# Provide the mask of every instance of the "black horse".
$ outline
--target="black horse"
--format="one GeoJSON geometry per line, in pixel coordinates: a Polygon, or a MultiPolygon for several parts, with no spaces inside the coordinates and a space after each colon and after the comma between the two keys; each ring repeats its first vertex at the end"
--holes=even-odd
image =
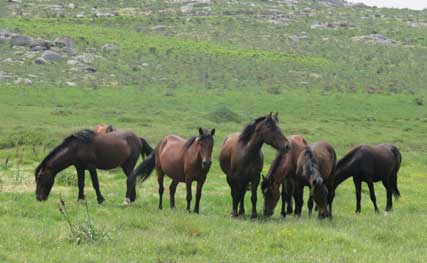
{"type": "Polygon", "coordinates": [[[377,146],[361,145],[357,146],[348,152],[342,159],[338,161],[336,171],[336,187],[348,178],[352,176],[356,190],[356,198],[357,202],[356,207],[356,213],[360,213],[361,207],[361,182],[366,182],[369,188],[371,200],[374,206],[375,212],[379,212],[376,202],[376,198],[373,183],[381,180],[387,192],[387,198],[386,211],[390,211],[392,208],[392,195],[394,195],[396,199],[401,195],[397,187],[397,175],[401,165],[402,157],[398,148],[390,144],[375,145],[377,146]]]}
{"type": "MultiPolygon", "coordinates": [[[[147,142],[130,131],[115,131],[103,134],[99,134],[91,130],[82,130],[65,138],[62,143],[55,147],[43,160],[38,166],[35,171],[35,176],[37,185],[36,190],[36,196],[37,200],[42,201],[47,199],[53,185],[55,177],[58,173],[70,166],[74,165],[77,171],[79,192],[78,199],[84,199],[84,186],[85,170],[89,170],[91,177],[93,186],[96,192],[98,203],[102,203],[104,199],[100,191],[96,169],[109,170],[121,166],[127,177],[133,170],[139,155],[143,157],[150,154],[153,150],[147,142]]],[[[134,201],[137,195],[134,188],[130,199],[134,201]]]]}

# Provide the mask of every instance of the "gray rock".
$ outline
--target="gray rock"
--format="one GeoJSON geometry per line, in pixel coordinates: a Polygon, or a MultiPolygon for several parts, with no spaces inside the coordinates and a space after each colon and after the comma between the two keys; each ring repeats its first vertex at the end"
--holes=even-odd
{"type": "Polygon", "coordinates": [[[55,44],[59,47],[62,48],[66,47],[68,48],[72,48],[74,47],[74,43],[72,39],[70,37],[66,37],[67,36],[63,37],[59,37],[54,40],[55,44]]]}
{"type": "Polygon", "coordinates": [[[5,36],[0,36],[0,44],[3,44],[8,42],[8,38],[4,37],[5,36]]]}
{"type": "Polygon", "coordinates": [[[31,85],[32,84],[32,80],[30,79],[24,79],[23,83],[26,85],[31,85]]]}
{"type": "Polygon", "coordinates": [[[387,45],[400,44],[400,42],[390,39],[381,34],[369,34],[371,35],[358,36],[352,37],[352,40],[355,41],[361,41],[371,43],[377,43],[387,45]]]}
{"type": "Polygon", "coordinates": [[[68,3],[68,8],[73,9],[75,8],[75,4],[74,3],[70,3],[69,5],[68,3]]]}
{"type": "Polygon", "coordinates": [[[33,42],[33,38],[28,36],[22,35],[15,35],[17,36],[12,36],[11,41],[11,45],[14,46],[30,46],[33,42]]]}
{"type": "Polygon", "coordinates": [[[48,63],[44,58],[40,57],[36,59],[35,62],[37,64],[47,64],[48,63]]]}
{"type": "Polygon", "coordinates": [[[152,30],[159,31],[163,31],[167,29],[167,26],[163,25],[157,25],[159,26],[155,26],[151,28],[152,30]]]}
{"type": "Polygon", "coordinates": [[[29,50],[34,51],[43,51],[47,50],[47,48],[43,46],[34,46],[29,50]]]}
{"type": "Polygon", "coordinates": [[[102,12],[96,11],[94,14],[95,17],[113,17],[118,15],[114,13],[105,12],[102,12]]]}
{"type": "Polygon", "coordinates": [[[76,17],[77,18],[84,18],[85,17],[85,13],[83,12],[81,12],[77,14],[76,17]]]}
{"type": "Polygon", "coordinates": [[[76,85],[76,83],[74,82],[66,82],[67,85],[71,87],[77,86],[76,85]]]}
{"type": "Polygon", "coordinates": [[[36,39],[35,41],[34,39],[30,46],[30,48],[37,47],[37,46],[39,47],[43,47],[47,49],[49,49],[54,46],[55,46],[55,43],[51,41],[42,39],[36,39]]]}
{"type": "Polygon", "coordinates": [[[14,77],[12,75],[2,71],[0,71],[0,80],[8,80],[12,78],[14,77]]]}
{"type": "Polygon", "coordinates": [[[77,55],[77,51],[76,51],[72,48],[66,47],[62,49],[62,52],[66,53],[71,56],[73,56],[77,55]]]}
{"type": "Polygon", "coordinates": [[[12,34],[7,30],[5,29],[0,29],[0,36],[7,37],[11,37],[12,34]]]}
{"type": "Polygon", "coordinates": [[[422,98],[420,97],[419,97],[415,99],[415,103],[420,106],[424,105],[424,102],[422,98]]]}
{"type": "Polygon", "coordinates": [[[58,53],[51,51],[47,50],[42,54],[42,58],[47,61],[51,62],[60,61],[64,59],[64,57],[58,53]]]}
{"type": "Polygon", "coordinates": [[[104,52],[111,52],[119,49],[119,46],[115,44],[106,44],[102,46],[101,49],[104,52]]]}
{"type": "Polygon", "coordinates": [[[299,42],[299,41],[308,39],[308,37],[306,33],[304,32],[300,33],[302,34],[288,36],[289,39],[295,42],[299,42]]]}
{"type": "Polygon", "coordinates": [[[95,60],[96,56],[92,54],[84,53],[82,54],[77,56],[74,58],[81,62],[86,63],[93,63],[95,60]]]}
{"type": "Polygon", "coordinates": [[[91,66],[84,66],[79,69],[83,72],[91,73],[95,73],[97,70],[95,67],[91,66]]]}
{"type": "Polygon", "coordinates": [[[71,59],[67,61],[67,65],[73,66],[77,65],[81,65],[81,63],[77,60],[75,60],[71,59]]]}

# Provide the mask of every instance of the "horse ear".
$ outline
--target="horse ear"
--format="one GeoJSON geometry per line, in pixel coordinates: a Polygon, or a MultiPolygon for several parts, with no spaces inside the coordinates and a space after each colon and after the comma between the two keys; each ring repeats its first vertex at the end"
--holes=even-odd
{"type": "Polygon", "coordinates": [[[203,129],[201,128],[199,128],[199,135],[203,135],[203,129]]]}
{"type": "Polygon", "coordinates": [[[276,112],[273,117],[276,121],[277,122],[279,122],[278,116],[278,112],[276,112]]]}
{"type": "Polygon", "coordinates": [[[211,131],[211,136],[214,136],[215,132],[215,128],[214,127],[211,131]]]}
{"type": "Polygon", "coordinates": [[[272,112],[270,112],[267,117],[269,119],[273,118],[272,117],[272,112]]]}

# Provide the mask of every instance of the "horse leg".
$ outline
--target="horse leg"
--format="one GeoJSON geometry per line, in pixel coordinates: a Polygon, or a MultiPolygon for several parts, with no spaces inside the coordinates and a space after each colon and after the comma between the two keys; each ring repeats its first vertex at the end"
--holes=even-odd
{"type": "Polygon", "coordinates": [[[308,199],[307,205],[308,207],[308,212],[309,216],[311,216],[314,204],[312,196],[310,195],[308,199]]]}
{"type": "Polygon", "coordinates": [[[356,191],[356,208],[355,213],[360,213],[361,211],[361,181],[357,180],[354,180],[355,187],[356,191]]]}
{"type": "Polygon", "coordinates": [[[175,208],[175,194],[177,186],[179,182],[180,181],[174,180],[173,180],[170,185],[169,190],[170,188],[170,206],[171,208],[175,208]]]}
{"type": "Polygon", "coordinates": [[[301,214],[303,203],[303,187],[298,187],[295,193],[295,198],[296,196],[295,203],[296,203],[295,208],[295,215],[300,216],[301,216],[301,214]]]}
{"type": "Polygon", "coordinates": [[[89,170],[92,182],[93,187],[95,190],[97,197],[98,204],[100,204],[104,202],[104,200],[105,200],[100,191],[98,179],[96,168],[93,168],[89,169],[89,170]]]}
{"type": "Polygon", "coordinates": [[[387,182],[383,180],[383,184],[386,190],[387,198],[386,208],[385,211],[391,211],[392,209],[392,191],[390,183],[387,182]]]}
{"type": "Polygon", "coordinates": [[[367,181],[368,187],[369,187],[370,197],[372,202],[374,206],[375,212],[378,213],[379,213],[378,207],[377,206],[375,193],[374,186],[372,181],[367,181]]]}
{"type": "Polygon", "coordinates": [[[194,211],[195,213],[199,213],[199,206],[202,193],[202,191],[203,185],[205,180],[201,180],[197,181],[196,200],[194,211]]]}
{"type": "Polygon", "coordinates": [[[136,199],[136,182],[132,182],[129,180],[129,176],[130,176],[133,170],[135,165],[135,161],[133,162],[129,162],[125,163],[122,165],[122,169],[125,174],[127,178],[127,187],[125,203],[128,204],[130,203],[128,202],[134,202],[136,199]]]}
{"type": "Polygon", "coordinates": [[[244,215],[245,214],[244,201],[246,190],[248,186],[248,183],[244,183],[242,186],[241,191],[239,195],[239,201],[240,207],[239,205],[239,210],[238,214],[240,215],[244,215]]]}
{"type": "MultiPolygon", "coordinates": [[[[286,188],[285,183],[282,183],[282,190],[281,194],[282,204],[281,213],[282,217],[284,217],[285,218],[287,214],[286,213],[286,205],[287,199],[286,188]]],[[[288,206],[289,208],[289,205],[288,206]]]]}
{"type": "Polygon", "coordinates": [[[78,185],[79,191],[78,196],[78,200],[84,200],[85,198],[84,192],[85,178],[85,171],[84,169],[80,167],[76,167],[78,178],[78,185]]]}
{"type": "Polygon", "coordinates": [[[164,179],[164,174],[162,172],[158,172],[158,179],[157,177],[158,181],[159,189],[158,188],[159,196],[159,209],[162,209],[162,201],[164,190],[164,183],[163,185],[164,179]]]}
{"type": "Polygon", "coordinates": [[[251,217],[252,219],[257,218],[257,211],[256,207],[257,201],[257,192],[259,181],[259,176],[257,176],[256,179],[251,182],[251,194],[252,212],[251,217]]]}
{"type": "Polygon", "coordinates": [[[186,198],[187,204],[187,211],[190,212],[191,212],[190,205],[191,205],[192,195],[192,188],[191,190],[192,181],[189,179],[187,179],[186,182],[186,186],[187,194],[186,198]]]}
{"type": "Polygon", "coordinates": [[[238,203],[238,195],[236,183],[231,177],[227,176],[227,183],[229,184],[232,198],[232,213],[231,213],[233,217],[237,217],[238,215],[237,211],[238,203]]]}
{"type": "Polygon", "coordinates": [[[329,212],[329,216],[332,220],[332,205],[335,194],[335,191],[331,191],[328,196],[329,212]]]}

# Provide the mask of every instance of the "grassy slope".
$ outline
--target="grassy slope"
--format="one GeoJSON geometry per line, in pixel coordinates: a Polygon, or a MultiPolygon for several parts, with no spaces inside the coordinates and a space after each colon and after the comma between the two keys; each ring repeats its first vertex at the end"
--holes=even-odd
{"type": "MultiPolygon", "coordinates": [[[[424,138],[426,133],[427,111],[414,103],[415,98],[425,96],[425,30],[405,26],[408,19],[423,21],[426,13],[419,12],[370,9],[336,9],[312,8],[312,15],[306,16],[298,9],[280,8],[295,21],[285,28],[260,21],[248,25],[247,21],[271,8],[270,3],[254,1],[257,7],[250,8],[245,3],[228,6],[221,2],[213,6],[211,16],[188,19],[180,14],[161,15],[160,9],[180,7],[174,4],[129,1],[128,6],[153,13],[142,17],[105,1],[76,1],[79,10],[87,10],[94,5],[120,11],[123,15],[115,18],[78,20],[47,18],[44,9],[25,4],[23,10],[38,18],[29,19],[7,18],[0,19],[0,27],[51,39],[66,34],[75,38],[78,51],[112,42],[120,45],[119,53],[102,54],[106,59],[95,62],[99,72],[91,76],[71,73],[63,63],[41,67],[29,61],[20,66],[15,64],[0,64],[0,70],[20,75],[35,74],[39,76],[31,88],[0,82],[0,160],[9,159],[8,165],[0,165],[0,261],[23,262],[71,262],[77,260],[85,262],[152,261],[168,262],[233,261],[237,262],[260,261],[391,261],[396,262],[425,261],[427,211],[423,205],[425,199],[427,142],[424,138]],[[49,201],[45,203],[35,203],[32,171],[45,152],[72,131],[104,122],[111,123],[120,128],[131,129],[146,137],[153,146],[164,135],[174,133],[188,137],[196,133],[199,126],[215,127],[217,131],[214,155],[217,159],[220,143],[226,134],[236,131],[253,118],[272,110],[280,112],[281,125],[286,134],[304,134],[309,141],[326,140],[333,143],[340,157],[350,147],[361,142],[372,143],[393,142],[402,149],[404,160],[398,179],[402,197],[395,205],[395,211],[387,215],[374,215],[367,191],[362,198],[362,214],[357,216],[353,212],[355,207],[354,188],[350,180],[338,189],[335,205],[335,219],[331,222],[308,217],[280,219],[278,215],[269,221],[234,220],[229,217],[231,203],[228,186],[215,161],[203,193],[200,215],[186,214],[183,186],[178,186],[176,211],[157,209],[157,182],[153,177],[138,189],[139,198],[133,206],[125,209],[120,206],[124,193],[124,177],[121,171],[100,172],[101,190],[108,201],[99,207],[88,179],[86,191],[91,213],[99,226],[104,227],[111,236],[111,240],[89,245],[75,246],[67,240],[68,230],[56,206],[59,194],[63,194],[74,220],[83,220],[85,208],[74,201],[77,195],[74,172],[71,168],[59,175],[49,201]],[[350,39],[353,35],[369,34],[373,29],[398,40],[410,42],[414,48],[389,47],[354,43],[350,39]],[[357,26],[355,30],[310,30],[309,26],[315,22],[347,20],[357,26]],[[214,122],[211,116],[225,107],[238,114],[241,122],[214,122]],[[310,41],[297,44],[288,40],[286,36],[307,30],[310,41]],[[365,88],[372,86],[387,94],[366,94],[365,88]],[[168,25],[166,31],[156,32],[149,29],[158,24],[168,25]],[[70,80],[76,81],[79,87],[67,88],[63,83],[70,80]],[[230,16],[229,12],[237,14],[243,10],[251,10],[248,14],[230,16]],[[137,66],[143,62],[151,65],[141,70],[137,66]],[[354,85],[356,92],[346,91],[354,85]]],[[[376,188],[378,203],[383,210],[385,203],[385,191],[379,183],[376,188]]],[[[0,58],[17,56],[9,46],[0,47],[0,58]]],[[[266,158],[265,173],[274,155],[272,150],[265,146],[266,158]]],[[[258,211],[262,210],[262,197],[259,193],[258,211]]],[[[2,17],[11,16],[0,7],[2,17]]],[[[246,207],[250,207],[248,195],[246,207]]]]}

